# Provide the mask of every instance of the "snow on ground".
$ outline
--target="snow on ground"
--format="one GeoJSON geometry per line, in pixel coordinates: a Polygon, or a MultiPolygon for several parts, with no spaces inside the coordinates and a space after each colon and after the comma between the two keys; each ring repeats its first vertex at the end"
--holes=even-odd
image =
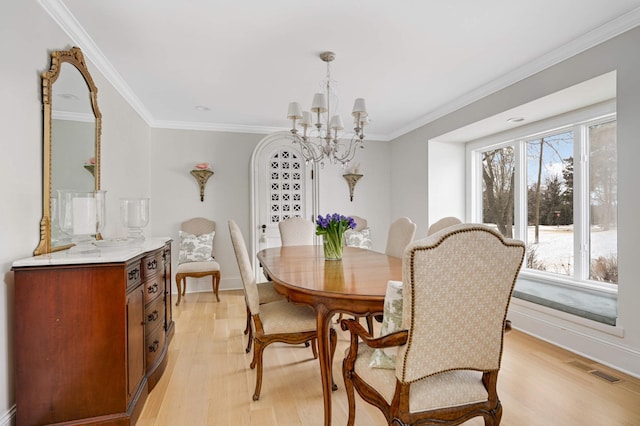
{"type": "MultiPolygon", "coordinates": [[[[573,249],[573,225],[565,226],[539,226],[539,244],[533,244],[534,238],[535,227],[531,225],[528,229],[528,239],[527,244],[528,248],[535,248],[536,252],[536,259],[546,265],[546,270],[550,272],[554,272],[566,275],[572,274],[574,262],[573,249]]],[[[615,229],[604,231],[597,229],[592,229],[591,234],[591,259],[595,259],[600,256],[606,257],[617,256],[617,230],[615,229]]]]}

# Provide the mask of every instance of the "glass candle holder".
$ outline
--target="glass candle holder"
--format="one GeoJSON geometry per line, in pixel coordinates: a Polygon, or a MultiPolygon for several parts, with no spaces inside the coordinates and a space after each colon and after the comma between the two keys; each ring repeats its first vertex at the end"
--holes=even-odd
{"type": "Polygon", "coordinates": [[[105,190],[94,191],[58,190],[58,222],[60,230],[67,235],[71,236],[71,242],[75,245],[68,250],[67,254],[93,254],[100,253],[98,249],[93,243],[97,234],[99,234],[104,226],[105,220],[105,190]]]}
{"type": "Polygon", "coordinates": [[[145,240],[142,230],[149,222],[149,198],[122,198],[120,201],[120,215],[122,226],[128,229],[127,238],[133,242],[141,242],[145,240]]]}

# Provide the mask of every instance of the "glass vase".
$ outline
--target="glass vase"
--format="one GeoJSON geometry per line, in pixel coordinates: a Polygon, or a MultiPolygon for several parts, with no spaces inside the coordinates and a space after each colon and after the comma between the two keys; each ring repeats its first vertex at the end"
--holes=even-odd
{"type": "Polygon", "coordinates": [[[325,260],[341,260],[343,252],[343,233],[328,233],[323,235],[323,242],[324,254],[325,260]]]}
{"type": "Polygon", "coordinates": [[[137,243],[142,243],[145,239],[142,229],[149,223],[149,198],[122,198],[120,201],[120,215],[122,224],[128,231],[127,239],[132,242],[137,243]]]}
{"type": "Polygon", "coordinates": [[[67,254],[76,255],[88,255],[99,254],[100,252],[94,244],[96,237],[101,231],[105,222],[105,190],[92,191],[58,190],[58,197],[57,201],[58,213],[58,222],[60,230],[70,237],[73,245],[67,252],[67,254]]]}

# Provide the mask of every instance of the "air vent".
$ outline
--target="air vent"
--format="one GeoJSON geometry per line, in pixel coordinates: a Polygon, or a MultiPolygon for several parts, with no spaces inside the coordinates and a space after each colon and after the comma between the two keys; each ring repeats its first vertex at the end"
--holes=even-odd
{"type": "Polygon", "coordinates": [[[621,379],[619,378],[606,373],[599,370],[595,370],[590,372],[591,374],[606,380],[611,383],[616,383],[621,382],[621,379]]]}
{"type": "Polygon", "coordinates": [[[611,383],[618,383],[623,381],[621,379],[612,375],[597,369],[593,366],[577,360],[570,360],[572,361],[567,361],[567,365],[568,364],[595,376],[605,380],[611,383]]]}

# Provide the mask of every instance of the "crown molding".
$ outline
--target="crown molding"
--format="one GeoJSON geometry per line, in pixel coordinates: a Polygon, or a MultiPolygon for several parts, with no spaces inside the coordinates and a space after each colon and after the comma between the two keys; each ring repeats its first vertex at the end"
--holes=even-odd
{"type": "MultiPolygon", "coordinates": [[[[174,121],[154,121],[149,126],[154,128],[169,129],[208,131],[239,133],[260,134],[267,135],[282,131],[289,132],[289,128],[279,127],[257,126],[237,125],[233,125],[217,123],[174,121]]],[[[389,141],[389,137],[381,135],[367,134],[366,140],[389,141]]]]}
{"type": "Polygon", "coordinates": [[[640,8],[636,8],[630,12],[604,24],[571,41],[563,46],[548,53],[482,86],[423,116],[417,120],[399,129],[391,134],[389,138],[394,139],[401,136],[494,93],[574,56],[640,25],[640,8]]]}
{"type": "MultiPolygon", "coordinates": [[[[526,78],[640,25],[640,7],[611,21],[530,62],[442,106],[388,135],[368,135],[367,139],[386,141],[399,137],[526,78]]],[[[82,49],[84,54],[96,67],[150,127],[161,128],[266,134],[283,130],[282,128],[173,121],[157,121],[132,90],[61,0],[37,0],[41,6],[71,39],[77,45],[82,49]]]]}
{"type": "Polygon", "coordinates": [[[149,126],[153,122],[153,118],[151,114],[111,63],[101,51],[89,35],[61,0],[37,0],[40,5],[70,38],[74,44],[81,48],[84,56],[92,62],[111,84],[149,126]]]}
{"type": "Polygon", "coordinates": [[[154,128],[191,130],[210,131],[240,133],[263,134],[268,134],[283,130],[283,128],[262,126],[235,125],[218,123],[196,122],[180,121],[158,120],[160,121],[154,121],[150,126],[154,128]]]}
{"type": "MultiPolygon", "coordinates": [[[[192,130],[260,134],[269,134],[286,129],[277,127],[234,125],[217,123],[170,121],[156,120],[107,58],[62,1],[63,0],[38,0],[39,4],[82,51],[85,57],[91,61],[120,94],[150,127],[157,128],[192,130]]],[[[378,136],[368,135],[369,138],[386,141],[391,139],[387,136],[378,136]]]]}

